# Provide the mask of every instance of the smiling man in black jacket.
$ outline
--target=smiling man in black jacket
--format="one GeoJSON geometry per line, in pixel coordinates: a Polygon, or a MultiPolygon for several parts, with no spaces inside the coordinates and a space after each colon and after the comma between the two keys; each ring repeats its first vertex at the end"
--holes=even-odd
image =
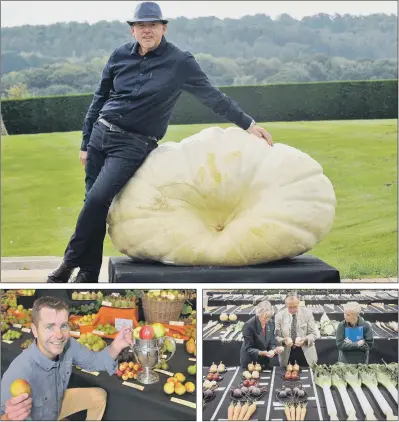
{"type": "Polygon", "coordinates": [[[86,176],[86,193],[84,205],[78,218],[75,230],[65,251],[63,262],[46,280],[50,283],[68,283],[74,268],[80,269],[74,283],[97,282],[102,263],[103,245],[106,232],[106,220],[110,204],[115,196],[130,179],[165,135],[172,111],[183,90],[195,95],[202,103],[231,122],[272,144],[272,138],[266,130],[256,125],[255,121],[241,110],[236,103],[211,84],[191,53],[183,51],[165,40],[165,35],[168,21],[163,18],[160,7],[155,2],[145,2],[138,5],[133,19],[127,22],[136,41],[125,44],[115,49],[104,68],[101,81],[86,116],[83,127],[83,140],[81,145],[80,160],[85,166],[86,176]]]}

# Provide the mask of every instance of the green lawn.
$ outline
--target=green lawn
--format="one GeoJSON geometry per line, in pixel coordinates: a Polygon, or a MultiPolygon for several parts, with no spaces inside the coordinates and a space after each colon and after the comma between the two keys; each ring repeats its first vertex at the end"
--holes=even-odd
{"type": "MultiPolygon", "coordinates": [[[[297,122],[263,124],[272,134],[275,142],[285,143],[296,147],[309,154],[321,164],[335,188],[338,203],[335,222],[332,230],[325,240],[310,252],[338,268],[344,278],[382,277],[397,276],[397,120],[373,120],[367,121],[297,122]]],[[[84,171],[78,160],[78,152],[81,140],[81,132],[10,136],[2,138],[2,256],[61,256],[73,231],[77,216],[83,203],[84,185],[84,171]]],[[[210,125],[191,125],[187,126],[171,126],[164,141],[174,140],[178,141],[210,125]]],[[[119,255],[107,237],[104,251],[104,255],[119,255]]]]}

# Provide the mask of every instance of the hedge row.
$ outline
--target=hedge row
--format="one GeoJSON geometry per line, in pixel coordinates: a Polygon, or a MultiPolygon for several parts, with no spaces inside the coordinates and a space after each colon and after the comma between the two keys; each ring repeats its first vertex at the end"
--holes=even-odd
{"type": "MultiPolygon", "coordinates": [[[[221,87],[220,90],[235,100],[243,110],[259,122],[282,121],[344,120],[353,119],[392,119],[398,117],[398,80],[382,80],[380,81],[364,81],[309,83],[248,86],[221,87]]],[[[2,101],[2,115],[9,134],[24,134],[75,131],[81,130],[85,115],[92,99],[92,94],[86,95],[58,96],[2,101]]],[[[193,96],[183,93],[178,102],[171,118],[170,124],[211,124],[226,123],[225,119],[217,115],[211,110],[204,106],[193,96]]]]}

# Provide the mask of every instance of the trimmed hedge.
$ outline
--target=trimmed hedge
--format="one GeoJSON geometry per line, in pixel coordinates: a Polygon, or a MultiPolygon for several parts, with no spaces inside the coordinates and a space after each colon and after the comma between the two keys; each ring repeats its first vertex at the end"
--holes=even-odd
{"type": "MultiPolygon", "coordinates": [[[[382,80],[380,81],[361,81],[309,83],[219,87],[221,91],[236,101],[245,112],[259,122],[282,121],[347,120],[358,119],[392,119],[398,117],[398,80],[382,80]]],[[[2,101],[2,112],[5,125],[9,134],[24,134],[75,131],[81,130],[84,118],[93,96],[93,94],[34,98],[2,101]]],[[[199,124],[204,123],[213,124],[228,122],[203,105],[194,97],[184,92],[178,101],[171,118],[170,124],[199,124]]]]}

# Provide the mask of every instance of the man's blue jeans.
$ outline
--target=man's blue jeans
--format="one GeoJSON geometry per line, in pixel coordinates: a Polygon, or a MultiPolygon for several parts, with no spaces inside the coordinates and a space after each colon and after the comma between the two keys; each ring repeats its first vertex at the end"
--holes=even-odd
{"type": "Polygon", "coordinates": [[[103,246],[106,230],[106,221],[110,204],[115,196],[131,178],[149,155],[157,146],[156,141],[137,134],[133,136],[112,131],[101,123],[95,122],[87,149],[86,174],[86,191],[84,205],[78,218],[75,230],[65,251],[64,260],[68,266],[77,267],[90,273],[93,279],[98,278],[102,264],[103,246]]]}

